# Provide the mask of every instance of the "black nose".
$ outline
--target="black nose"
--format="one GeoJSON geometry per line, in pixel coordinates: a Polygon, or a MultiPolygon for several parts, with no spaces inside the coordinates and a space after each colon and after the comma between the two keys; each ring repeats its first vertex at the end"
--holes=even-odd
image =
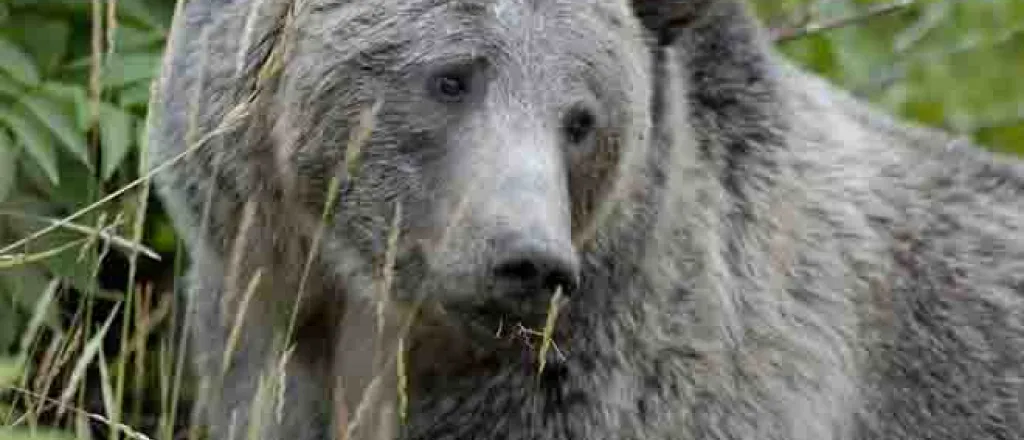
{"type": "Polygon", "coordinates": [[[565,295],[578,288],[579,278],[579,268],[571,249],[562,252],[538,245],[519,247],[508,253],[494,265],[493,274],[498,280],[507,283],[512,283],[526,289],[541,289],[552,292],[560,285],[565,295]]]}

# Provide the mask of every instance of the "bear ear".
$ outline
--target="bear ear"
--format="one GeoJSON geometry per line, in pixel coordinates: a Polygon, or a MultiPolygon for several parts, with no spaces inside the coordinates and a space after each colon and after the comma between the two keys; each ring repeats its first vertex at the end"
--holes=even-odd
{"type": "Polygon", "coordinates": [[[719,0],[631,0],[633,12],[647,30],[656,38],[659,45],[669,44],[678,30],[686,26],[697,17],[712,3],[719,0]]]}

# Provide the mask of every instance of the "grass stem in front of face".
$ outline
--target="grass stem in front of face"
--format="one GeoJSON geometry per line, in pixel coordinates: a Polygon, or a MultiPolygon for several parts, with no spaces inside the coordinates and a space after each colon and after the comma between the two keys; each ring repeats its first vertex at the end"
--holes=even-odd
{"type": "Polygon", "coordinates": [[[405,344],[406,337],[401,334],[398,340],[396,370],[398,377],[397,391],[398,395],[399,403],[398,413],[400,424],[404,425],[407,420],[408,403],[409,399],[408,390],[408,371],[405,344]]]}
{"type": "Polygon", "coordinates": [[[538,368],[537,372],[539,377],[542,374],[547,362],[547,356],[552,344],[552,335],[556,324],[562,301],[562,286],[557,286],[554,293],[551,298],[542,335],[539,353],[538,368]]]}
{"type": "MultiPolygon", "coordinates": [[[[233,356],[239,340],[247,311],[250,301],[258,289],[262,276],[263,268],[258,268],[250,280],[242,300],[238,305],[233,326],[231,327],[225,350],[223,356],[220,375],[222,379],[230,366],[231,357],[233,356]]],[[[222,380],[217,382],[222,383],[222,380]]]]}
{"type": "Polygon", "coordinates": [[[95,357],[97,353],[102,347],[103,338],[108,331],[122,303],[119,302],[114,306],[106,320],[98,332],[89,339],[78,359],[59,401],[61,406],[61,413],[63,413],[63,408],[68,406],[71,395],[75,393],[78,388],[78,384],[85,376],[86,369],[95,357]]]}
{"type": "Polygon", "coordinates": [[[51,398],[42,393],[19,387],[8,388],[17,393],[37,399],[41,402],[59,406],[65,411],[82,416],[87,419],[98,422],[116,429],[122,432],[128,437],[134,440],[153,440],[153,439],[125,424],[116,424],[110,419],[99,414],[89,412],[77,406],[63,405],[59,400],[51,398]]]}

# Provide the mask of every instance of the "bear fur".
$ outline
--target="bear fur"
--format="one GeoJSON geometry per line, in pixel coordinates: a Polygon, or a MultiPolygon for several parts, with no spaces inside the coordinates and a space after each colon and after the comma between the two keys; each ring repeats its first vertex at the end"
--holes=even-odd
{"type": "MultiPolygon", "coordinates": [[[[216,439],[394,438],[443,440],[718,439],[1024,439],[1024,165],[945,134],[896,120],[782,59],[738,0],[191,0],[178,13],[152,109],[150,147],[157,188],[189,252],[190,345],[203,383],[204,420],[216,439]],[[541,354],[526,327],[485,316],[487,276],[474,271],[497,252],[488,239],[499,223],[517,231],[543,231],[579,277],[559,309],[549,354],[541,354]],[[445,107],[421,95],[419,69],[450,58],[471,66],[480,56],[493,70],[479,99],[445,107]],[[482,202],[465,209],[474,222],[444,230],[452,239],[436,244],[442,221],[457,223],[460,194],[505,195],[487,180],[503,167],[524,170],[545,174],[521,207],[482,202]],[[592,146],[573,149],[559,136],[560,110],[575,103],[597,109],[592,146]],[[465,328],[476,318],[497,329],[493,343],[465,328]],[[412,250],[419,240],[435,240],[424,258],[412,250]]],[[[534,317],[551,295],[537,295],[507,316],[534,317]]]]}

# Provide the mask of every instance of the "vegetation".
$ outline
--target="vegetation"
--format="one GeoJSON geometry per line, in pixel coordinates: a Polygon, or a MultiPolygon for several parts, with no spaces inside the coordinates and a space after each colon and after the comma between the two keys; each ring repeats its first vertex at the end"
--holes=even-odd
{"type": "MultiPolygon", "coordinates": [[[[181,310],[171,291],[183,257],[169,224],[140,169],[145,159],[144,125],[151,81],[156,74],[175,3],[171,0],[0,0],[0,440],[27,438],[179,438],[198,434],[188,422],[190,394],[175,323],[181,310]]],[[[1024,72],[1024,2],[1016,0],[962,1],[750,0],[769,25],[782,53],[898,115],[968,136],[992,149],[1024,155],[1024,72]]]]}

